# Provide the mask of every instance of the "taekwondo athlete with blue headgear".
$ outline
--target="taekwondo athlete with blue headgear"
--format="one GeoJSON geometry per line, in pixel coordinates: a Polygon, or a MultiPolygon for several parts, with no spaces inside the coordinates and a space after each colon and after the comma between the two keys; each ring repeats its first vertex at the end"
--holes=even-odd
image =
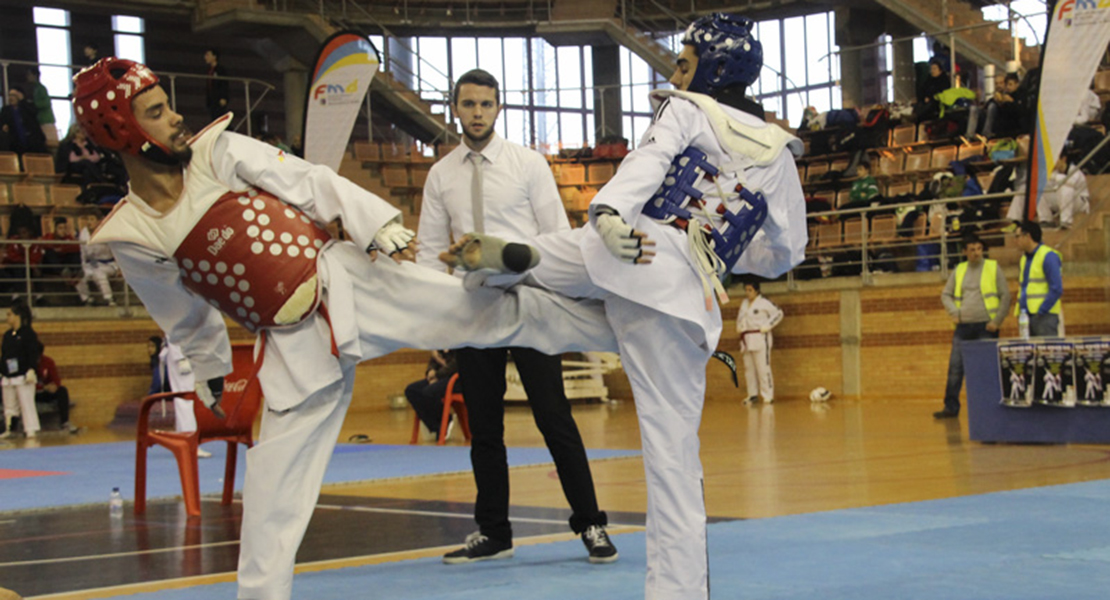
{"type": "MultiPolygon", "coordinates": [[[[807,238],[803,193],[793,159],[803,151],[800,141],[763,118],[763,110],[744,93],[758,77],[762,64],[761,44],[752,37],[752,20],[716,13],[693,22],[687,31],[671,82],[677,90],[651,92],[656,116],[637,148],[626,157],[614,177],[600,190],[589,207],[589,227],[537,236],[531,243],[541,259],[526,281],[572,296],[603,299],[634,394],[641,431],[648,495],[646,600],[691,600],[709,598],[706,519],[698,434],[706,386],[706,367],[722,333],[720,305],[728,301],[720,279],[730,271],[775,278],[803,261],[807,238]]],[[[497,273],[500,240],[475,234],[466,236],[442,257],[448,263],[472,270],[467,286],[505,284],[513,279],[497,273]]]]}

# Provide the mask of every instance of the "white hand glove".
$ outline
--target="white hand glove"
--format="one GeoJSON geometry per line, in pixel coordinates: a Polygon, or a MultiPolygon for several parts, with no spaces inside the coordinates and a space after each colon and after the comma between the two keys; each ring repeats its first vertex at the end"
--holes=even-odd
{"type": "Polygon", "coordinates": [[[596,228],[606,247],[619,261],[630,263],[635,263],[642,255],[641,238],[633,236],[634,229],[617,214],[600,214],[596,219],[596,228]]]}
{"type": "Polygon", "coordinates": [[[35,369],[30,369],[32,370],[28,370],[25,376],[25,383],[30,384],[36,384],[38,381],[37,375],[35,369]]]}
{"type": "Polygon", "coordinates": [[[404,250],[408,247],[409,242],[415,238],[415,232],[406,228],[399,222],[395,221],[391,221],[379,229],[369,249],[370,250],[377,250],[388,256],[404,250]]]}
{"type": "Polygon", "coordinates": [[[761,333],[767,333],[771,331],[773,327],[766,325],[760,327],[760,329],[759,329],[761,333]]]}

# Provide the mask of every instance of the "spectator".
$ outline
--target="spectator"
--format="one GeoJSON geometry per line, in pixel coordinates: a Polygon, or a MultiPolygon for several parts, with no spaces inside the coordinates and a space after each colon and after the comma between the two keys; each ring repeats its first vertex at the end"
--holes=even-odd
{"type": "Polygon", "coordinates": [[[916,105],[914,111],[915,120],[919,123],[936,118],[940,113],[940,105],[935,96],[951,87],[950,77],[943,67],[943,61],[937,57],[933,57],[929,62],[929,75],[920,86],[916,105]]]}
{"type": "Polygon", "coordinates": [[[98,61],[100,57],[99,54],[99,48],[97,44],[89,42],[83,48],[84,64],[88,66],[92,65],[98,61]]]}
{"type": "Polygon", "coordinates": [[[1077,167],[1069,166],[1068,156],[1064,153],[1059,159],[1046,184],[1044,192],[1037,204],[1037,215],[1042,227],[1059,227],[1069,229],[1073,224],[1075,214],[1084,214],[1089,212],[1089,192],[1085,174],[1077,167]]]}
{"type": "Polygon", "coordinates": [[[856,175],[858,178],[852,185],[849,192],[849,204],[853,206],[867,206],[875,199],[880,196],[878,185],[876,180],[871,173],[871,166],[869,161],[861,161],[856,168],[856,175]]]}
{"type": "Polygon", "coordinates": [[[772,329],[780,323],[783,317],[783,311],[772,302],[761,295],[760,282],[753,281],[744,284],[745,298],[742,302],[737,315],[736,328],[740,336],[740,348],[743,360],[747,390],[746,404],[757,403],[761,395],[764,402],[770,405],[774,400],[773,375],[771,369],[771,349],[773,344],[772,329]]]}
{"type": "Polygon", "coordinates": [[[949,363],[943,410],[933,413],[935,419],[957,418],[960,410],[960,393],[964,377],[964,368],[961,346],[963,342],[982,339],[996,339],[1010,304],[1010,293],[1003,271],[996,261],[984,258],[984,245],[977,236],[969,235],[964,238],[964,253],[967,260],[960,263],[950,275],[941,296],[942,303],[955,326],[949,363]]]}
{"type": "Polygon", "coordinates": [[[8,103],[0,111],[0,127],[8,136],[10,150],[21,155],[27,152],[46,152],[46,140],[38,123],[33,103],[26,99],[22,91],[12,87],[7,94],[8,103]]]}
{"type": "MultiPolygon", "coordinates": [[[[458,370],[455,352],[450,350],[433,351],[425,372],[424,378],[414,382],[406,387],[405,396],[432,437],[438,437],[442,419],[443,406],[442,402],[450,379],[458,370]]],[[[455,392],[462,392],[459,382],[457,381],[454,388],[455,392]]],[[[446,436],[450,437],[450,425],[446,436]]],[[[451,426],[454,423],[452,414],[451,426]]]]}
{"type": "Polygon", "coordinates": [[[208,68],[208,76],[206,92],[206,105],[211,121],[216,119],[229,111],[229,80],[217,78],[227,76],[226,72],[219,62],[219,51],[215,49],[207,49],[204,55],[204,60],[208,68]]]}
{"type": "Polygon", "coordinates": [[[1043,244],[1041,227],[1036,222],[1024,221],[1019,226],[1016,243],[1023,253],[1019,262],[1019,292],[1018,301],[1015,307],[1015,316],[1025,312],[1029,315],[1029,323],[1030,335],[1034,337],[1054,337],[1062,334],[1059,316],[1062,311],[1062,299],[1063,288],[1061,270],[1062,262],[1059,252],[1043,244]]]}
{"type": "MultiPolygon", "coordinates": [[[[14,242],[38,240],[33,231],[26,225],[13,223],[9,230],[9,243],[4,246],[3,273],[14,301],[20,293],[26,291],[26,282],[29,275],[35,287],[34,281],[41,277],[40,267],[44,256],[43,245],[37,244],[26,245],[14,242]]],[[[36,295],[36,300],[41,297],[36,295]]]]}
{"type": "Polygon", "coordinates": [[[55,361],[49,356],[42,354],[39,359],[37,370],[37,376],[35,402],[53,404],[59,417],[60,429],[74,435],[79,429],[72,425],[69,418],[70,400],[68,389],[62,383],[55,361]]]}
{"type": "Polygon", "coordinates": [[[42,268],[45,276],[65,280],[67,286],[75,286],[81,267],[81,249],[76,237],[74,229],[68,218],[64,217],[55,217],[53,221],[54,229],[43,236],[43,240],[59,242],[73,242],[66,244],[52,244],[44,246],[42,268]]]}
{"type": "Polygon", "coordinates": [[[83,189],[91,183],[102,180],[100,163],[102,158],[100,150],[90,141],[82,128],[75,123],[61,142],[55,154],[55,172],[62,175],[61,182],[66,183],[80,185],[83,189]]]}
{"type": "Polygon", "coordinates": [[[7,310],[7,322],[9,329],[5,332],[0,349],[0,388],[2,395],[4,410],[5,431],[0,438],[10,437],[12,433],[12,425],[14,417],[21,416],[25,435],[29,438],[35,438],[40,428],[35,401],[36,367],[43,348],[32,327],[32,318],[30,309],[24,304],[17,303],[7,310]]]}
{"type": "Polygon", "coordinates": [[[1102,108],[1102,104],[1098,94],[1093,91],[1093,89],[1088,89],[1084,94],[1084,99],[1081,105],[1074,124],[1077,125],[1083,125],[1093,122],[1097,122],[1102,108]]]}
{"type": "Polygon", "coordinates": [[[92,232],[96,230],[99,223],[99,217],[94,214],[87,217],[86,225],[81,231],[78,238],[82,245],[81,249],[83,276],[76,286],[82,302],[87,305],[93,305],[95,302],[89,294],[88,281],[95,281],[105,303],[111,306],[116,306],[112,293],[109,277],[119,276],[119,270],[109,247],[103,244],[89,244],[92,232]]]}
{"type": "Polygon", "coordinates": [[[52,109],[50,95],[46,88],[39,80],[39,72],[37,68],[32,68],[27,70],[25,75],[27,83],[26,92],[33,102],[36,112],[37,122],[45,138],[47,146],[55,146],[58,142],[58,132],[55,124],[56,120],[52,109]]]}

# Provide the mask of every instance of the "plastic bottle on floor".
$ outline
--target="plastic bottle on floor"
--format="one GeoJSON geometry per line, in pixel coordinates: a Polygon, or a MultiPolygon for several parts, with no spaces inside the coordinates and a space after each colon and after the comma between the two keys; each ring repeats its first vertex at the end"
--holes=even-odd
{"type": "Polygon", "coordinates": [[[110,495],[109,508],[110,517],[114,519],[122,519],[123,515],[123,499],[118,487],[114,487],[110,495]]]}

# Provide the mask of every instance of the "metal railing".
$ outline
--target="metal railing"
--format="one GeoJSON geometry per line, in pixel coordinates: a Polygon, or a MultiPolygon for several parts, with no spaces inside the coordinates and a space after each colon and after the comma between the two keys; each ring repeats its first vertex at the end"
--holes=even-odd
{"type": "MultiPolygon", "coordinates": [[[[201,80],[196,89],[201,89],[212,79],[224,80],[243,87],[245,114],[230,127],[234,131],[240,131],[245,123],[247,135],[252,135],[252,114],[266,95],[276,87],[262,80],[250,78],[217,76],[213,77],[203,74],[155,71],[162,81],[170,100],[171,108],[177,111],[177,88],[179,79],[188,81],[201,80]],[[252,101],[252,85],[261,91],[256,92],[252,101]]],[[[22,66],[40,68],[68,68],[73,75],[82,69],[84,65],[61,65],[9,59],[0,59],[0,72],[2,76],[4,96],[10,88],[10,67],[15,66],[22,66]]],[[[59,136],[64,136],[67,132],[59,132],[59,136]]]]}
{"type": "MultiPolygon", "coordinates": [[[[79,253],[60,252],[61,248],[84,245],[80,240],[24,240],[2,239],[0,243],[0,257],[6,257],[0,265],[0,303],[9,303],[22,298],[30,307],[43,307],[86,306],[86,302],[80,298],[76,287],[78,282],[83,280],[89,286],[87,292],[92,304],[104,305],[101,292],[90,277],[85,276],[79,253]],[[12,245],[21,247],[22,260],[10,263],[9,250],[12,245]],[[36,247],[42,248],[41,254],[32,251],[36,247]],[[76,258],[63,258],[67,254],[76,258]]],[[[121,316],[130,316],[137,300],[121,275],[117,274],[108,277],[112,290],[112,301],[119,309],[121,316]]]]}

